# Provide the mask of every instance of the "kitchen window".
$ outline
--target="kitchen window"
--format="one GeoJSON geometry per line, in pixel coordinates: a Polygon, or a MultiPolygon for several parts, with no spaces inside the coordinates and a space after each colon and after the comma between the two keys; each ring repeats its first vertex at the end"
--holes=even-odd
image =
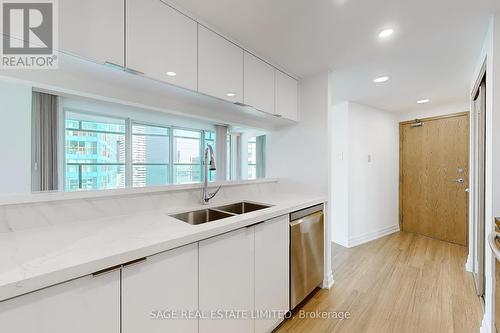
{"type": "Polygon", "coordinates": [[[132,187],[139,187],[159,185],[164,185],[170,182],[169,170],[170,150],[170,128],[138,124],[132,124],[132,187]]]}
{"type": "Polygon", "coordinates": [[[253,137],[248,140],[247,148],[248,152],[247,175],[247,179],[256,179],[257,177],[257,141],[256,137],[253,137]]]}
{"type": "MultiPolygon", "coordinates": [[[[110,189],[129,187],[140,187],[160,185],[195,183],[203,181],[202,162],[204,148],[211,144],[216,154],[216,135],[214,131],[181,128],[145,123],[129,119],[123,119],[108,117],[82,112],[66,111],[65,116],[65,169],[64,180],[66,191],[110,189]]],[[[209,171],[208,181],[216,181],[216,171],[209,171]]]]}
{"type": "Polygon", "coordinates": [[[174,173],[173,183],[178,184],[200,182],[202,181],[201,144],[201,131],[197,131],[180,129],[174,129],[173,138],[174,145],[173,149],[174,153],[173,168],[173,175],[174,173]]]}
{"type": "Polygon", "coordinates": [[[65,185],[67,191],[122,188],[126,186],[125,177],[125,151],[126,137],[124,120],[105,117],[90,117],[68,111],[65,122],[65,185]]]}

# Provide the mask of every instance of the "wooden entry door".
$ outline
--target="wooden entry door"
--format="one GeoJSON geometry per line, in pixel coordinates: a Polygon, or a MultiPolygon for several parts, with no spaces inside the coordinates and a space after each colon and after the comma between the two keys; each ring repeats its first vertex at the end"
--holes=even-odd
{"type": "Polygon", "coordinates": [[[468,222],[468,194],[466,190],[468,185],[469,139],[469,112],[440,117],[424,119],[417,122],[405,122],[400,124],[400,220],[403,230],[462,245],[467,245],[468,222]]]}

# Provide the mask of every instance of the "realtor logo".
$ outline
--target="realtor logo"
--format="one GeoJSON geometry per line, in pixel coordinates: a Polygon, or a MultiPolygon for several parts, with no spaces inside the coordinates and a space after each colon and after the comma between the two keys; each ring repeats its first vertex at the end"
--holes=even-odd
{"type": "Polygon", "coordinates": [[[56,0],[33,0],[29,1],[11,0],[0,0],[2,21],[1,25],[2,31],[2,43],[0,68],[5,69],[53,69],[57,68],[57,34],[58,30],[57,21],[57,5],[56,0]]]}

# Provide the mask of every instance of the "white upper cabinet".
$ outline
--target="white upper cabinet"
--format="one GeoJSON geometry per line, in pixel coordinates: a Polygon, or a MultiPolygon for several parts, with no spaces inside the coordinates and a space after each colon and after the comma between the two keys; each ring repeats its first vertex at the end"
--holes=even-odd
{"type": "Polygon", "coordinates": [[[179,86],[196,91],[197,87],[197,23],[159,0],[127,0],[126,10],[127,14],[126,26],[127,46],[126,66],[131,69],[142,72],[147,76],[179,86]]]}
{"type": "Polygon", "coordinates": [[[298,81],[284,73],[276,69],[276,108],[275,113],[287,119],[297,121],[299,120],[298,93],[298,81]]]}
{"type": "Polygon", "coordinates": [[[198,309],[198,244],[195,243],[149,257],[146,261],[135,265],[127,266],[122,269],[122,333],[140,333],[144,332],[153,333],[173,332],[198,333],[198,320],[194,319],[162,319],[163,312],[157,313],[161,311],[179,311],[178,315],[181,315],[180,311],[190,311],[194,314],[198,309]]]}
{"type": "MultiPolygon", "coordinates": [[[[278,217],[255,226],[255,309],[259,314],[259,311],[276,311],[275,313],[284,313],[289,310],[289,219],[287,214],[286,216],[278,217]]],[[[283,319],[278,316],[269,318],[257,318],[255,322],[255,333],[263,333],[270,332],[279,325],[283,319]]]]}
{"type": "Polygon", "coordinates": [[[0,303],[0,331],[5,332],[30,333],[64,333],[68,332],[75,333],[120,333],[120,271],[114,271],[98,276],[88,276],[50,287],[8,300],[0,303]]]}
{"type": "MultiPolygon", "coordinates": [[[[208,313],[219,310],[236,311],[244,311],[249,317],[254,308],[254,227],[247,227],[199,242],[199,301],[200,311],[208,313]]],[[[224,318],[199,321],[199,333],[254,333],[254,322],[251,318],[247,319],[234,319],[234,317],[226,317],[224,318]]]]}
{"type": "Polygon", "coordinates": [[[243,49],[232,43],[201,25],[198,25],[198,91],[208,95],[214,96],[232,102],[236,102],[243,103],[243,49]]]}
{"type": "Polygon", "coordinates": [[[58,2],[59,10],[59,49],[97,62],[109,62],[120,66],[124,66],[124,0],[63,0],[58,2]]]}
{"type": "Polygon", "coordinates": [[[267,113],[274,114],[275,110],[275,68],[249,53],[245,51],[244,56],[244,103],[267,113]]]}

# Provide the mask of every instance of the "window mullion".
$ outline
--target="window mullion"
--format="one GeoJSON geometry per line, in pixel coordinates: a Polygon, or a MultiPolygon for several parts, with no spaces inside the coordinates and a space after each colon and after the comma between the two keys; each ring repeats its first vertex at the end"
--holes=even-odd
{"type": "Polygon", "coordinates": [[[127,118],[126,120],[125,133],[126,131],[125,142],[125,187],[132,187],[133,182],[132,179],[132,158],[133,160],[132,151],[133,140],[132,129],[132,122],[131,118],[127,118]]]}
{"type": "Polygon", "coordinates": [[[169,178],[169,182],[167,183],[173,184],[174,182],[173,175],[174,177],[174,169],[173,164],[174,166],[174,152],[173,127],[169,127],[169,162],[168,166],[169,178]]]}

